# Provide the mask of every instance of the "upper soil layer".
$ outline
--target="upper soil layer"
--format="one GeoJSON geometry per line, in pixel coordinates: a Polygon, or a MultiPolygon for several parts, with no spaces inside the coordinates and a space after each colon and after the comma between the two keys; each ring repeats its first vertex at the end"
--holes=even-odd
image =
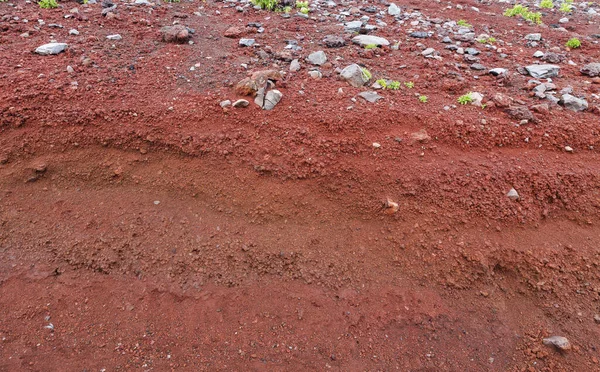
{"type": "Polygon", "coordinates": [[[598,214],[600,206],[600,80],[592,69],[600,60],[600,4],[575,2],[568,12],[522,3],[542,16],[540,26],[502,13],[514,4],[486,1],[430,2],[417,1],[385,2],[309,2],[306,16],[296,8],[273,12],[257,9],[244,1],[182,1],[178,3],[60,2],[57,9],[42,9],[34,2],[0,2],[0,310],[0,371],[326,370],[481,371],[600,371],[600,232],[598,214]],[[263,69],[276,81],[259,86],[283,95],[272,110],[263,110],[235,84],[263,69]],[[371,81],[354,88],[339,73],[356,62],[371,81]],[[524,67],[547,63],[560,67],[557,77],[533,78],[524,67]],[[385,38],[390,45],[359,45],[351,41],[357,33],[385,38]],[[67,43],[66,50],[56,55],[40,55],[35,48],[50,42],[67,43]],[[546,336],[566,336],[573,347],[563,351],[541,342],[546,336]],[[458,104],[459,96],[482,97],[480,104],[458,104]],[[358,94],[372,90],[383,98],[370,103],[358,94]],[[248,99],[249,107],[233,107],[222,102],[248,99]],[[569,50],[565,42],[577,37],[582,47],[569,50]],[[326,62],[314,65],[317,50],[325,52],[326,62]],[[252,46],[241,46],[240,39],[254,39],[252,46]],[[505,68],[498,77],[488,71],[505,68]],[[506,197],[513,188],[519,197],[506,197]]]}

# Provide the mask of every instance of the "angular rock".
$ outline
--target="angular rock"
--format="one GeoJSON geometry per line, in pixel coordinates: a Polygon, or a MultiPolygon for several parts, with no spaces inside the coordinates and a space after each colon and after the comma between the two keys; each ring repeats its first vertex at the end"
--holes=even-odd
{"type": "Polygon", "coordinates": [[[566,108],[577,112],[586,110],[588,107],[588,103],[585,99],[581,99],[569,94],[563,94],[560,103],[566,108]]]}
{"type": "Polygon", "coordinates": [[[531,65],[525,67],[526,71],[533,77],[538,79],[542,79],[554,77],[558,76],[560,70],[560,66],[549,64],[545,64],[541,65],[531,65]]]}
{"type": "Polygon", "coordinates": [[[64,43],[50,43],[39,46],[34,52],[40,55],[55,55],[60,53],[66,50],[68,44],[64,43]]]}
{"type": "Polygon", "coordinates": [[[526,106],[522,106],[514,105],[515,106],[510,106],[504,111],[512,118],[518,120],[536,121],[535,120],[535,118],[531,112],[526,106]]]}
{"type": "Polygon", "coordinates": [[[525,36],[525,39],[531,41],[541,41],[542,37],[541,33],[533,33],[525,36]]]}
{"type": "Polygon", "coordinates": [[[307,61],[314,65],[318,65],[318,66],[322,65],[327,61],[327,57],[325,53],[322,51],[317,51],[312,53],[307,57],[307,61]]]}
{"type": "Polygon", "coordinates": [[[401,10],[396,4],[392,3],[388,8],[388,14],[392,16],[397,16],[401,14],[401,10]]]}
{"type": "Polygon", "coordinates": [[[572,348],[572,346],[568,339],[564,337],[560,336],[551,336],[553,337],[545,338],[543,340],[543,344],[546,345],[550,345],[554,346],[560,350],[568,350],[572,348]]]}
{"type": "Polygon", "coordinates": [[[249,77],[242,80],[236,85],[235,89],[236,93],[241,95],[252,96],[256,95],[259,89],[266,87],[269,81],[274,82],[282,80],[282,75],[276,70],[264,70],[255,72],[249,77]]]}
{"type": "Polygon", "coordinates": [[[290,71],[295,72],[299,71],[301,68],[301,66],[298,60],[297,59],[293,59],[290,65],[290,71]]]}
{"type": "Polygon", "coordinates": [[[517,200],[519,199],[519,195],[517,191],[513,188],[512,187],[506,195],[509,199],[513,200],[517,200]]]}
{"type": "Polygon", "coordinates": [[[489,72],[491,75],[496,76],[506,75],[507,71],[507,69],[503,68],[493,68],[495,69],[491,69],[489,72]]]}
{"type": "Polygon", "coordinates": [[[360,97],[371,103],[375,103],[379,100],[383,98],[383,97],[377,94],[376,92],[372,91],[366,91],[358,94],[360,97]]]}
{"type": "Polygon", "coordinates": [[[600,76],[600,63],[589,63],[581,68],[580,72],[585,75],[592,77],[600,76]]]}
{"type": "Polygon", "coordinates": [[[264,88],[261,88],[258,93],[255,99],[255,103],[263,109],[266,110],[272,110],[280,101],[283,95],[280,91],[276,90],[271,90],[264,94],[264,88]]]}
{"type": "Polygon", "coordinates": [[[423,39],[425,38],[429,38],[430,36],[428,32],[420,31],[414,31],[416,32],[412,32],[409,36],[413,37],[414,38],[419,38],[423,39]]]}
{"type": "Polygon", "coordinates": [[[360,87],[366,84],[370,79],[363,71],[361,67],[357,64],[353,64],[348,66],[341,71],[341,77],[354,87],[360,87]]]}
{"type": "Polygon", "coordinates": [[[247,100],[243,99],[238,99],[240,100],[236,100],[232,105],[233,107],[240,108],[248,107],[249,103],[247,100]]]}
{"type": "Polygon", "coordinates": [[[512,98],[502,93],[496,93],[492,99],[492,100],[496,105],[497,106],[501,108],[510,106],[512,104],[513,100],[512,98]]]}
{"type": "Polygon", "coordinates": [[[345,31],[348,32],[358,32],[362,27],[363,22],[361,21],[351,21],[353,22],[348,22],[344,25],[345,27],[345,31]]]}
{"type": "Polygon", "coordinates": [[[352,40],[354,43],[364,47],[365,46],[370,45],[385,46],[389,46],[390,44],[388,40],[384,38],[376,36],[368,35],[356,35],[352,40]]]}
{"type": "Polygon", "coordinates": [[[566,56],[552,52],[547,52],[542,56],[541,60],[550,63],[555,64],[564,62],[566,60],[566,56]]]}
{"type": "Polygon", "coordinates": [[[247,39],[243,38],[239,40],[239,45],[243,47],[249,47],[253,46],[256,42],[255,39],[247,39]]]}
{"type": "Polygon", "coordinates": [[[232,26],[234,27],[231,27],[225,31],[224,36],[228,38],[237,38],[243,35],[245,31],[245,30],[239,27],[232,26]]]}
{"type": "Polygon", "coordinates": [[[105,37],[109,40],[117,41],[122,40],[122,36],[119,34],[115,34],[113,35],[109,35],[105,37]]]}
{"type": "Polygon", "coordinates": [[[326,47],[331,48],[337,48],[342,47],[346,45],[346,40],[343,38],[339,36],[331,35],[327,35],[324,39],[323,41],[326,47]]]}
{"type": "Polygon", "coordinates": [[[188,41],[190,37],[189,30],[185,27],[181,25],[175,25],[173,26],[166,26],[161,29],[162,40],[166,42],[183,43],[188,41]]]}

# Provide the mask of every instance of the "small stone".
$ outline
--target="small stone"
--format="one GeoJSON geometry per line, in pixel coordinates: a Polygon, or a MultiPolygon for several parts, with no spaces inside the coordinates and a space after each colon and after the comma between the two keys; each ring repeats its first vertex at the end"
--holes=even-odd
{"type": "Polygon", "coordinates": [[[533,33],[525,36],[525,39],[531,41],[541,41],[542,37],[541,33],[533,33]]]}
{"type": "Polygon", "coordinates": [[[408,36],[415,38],[419,38],[423,39],[425,38],[429,38],[430,36],[428,32],[420,31],[415,31],[417,32],[413,32],[408,36]]]}
{"type": "Polygon", "coordinates": [[[533,55],[534,58],[542,58],[544,56],[544,52],[540,51],[536,51],[533,55]]]}
{"type": "Polygon", "coordinates": [[[68,73],[74,73],[75,71],[72,66],[68,65],[66,69],[68,73]]]}
{"type": "Polygon", "coordinates": [[[574,151],[572,147],[568,146],[565,146],[564,148],[566,152],[572,153],[574,151]]]}
{"type": "Polygon", "coordinates": [[[401,14],[401,10],[396,4],[392,3],[388,8],[388,14],[392,16],[397,16],[401,14]]]}
{"type": "Polygon", "coordinates": [[[558,65],[545,64],[543,65],[531,65],[525,67],[526,71],[533,77],[537,79],[542,79],[554,77],[558,76],[560,69],[558,65]]]}
{"type": "Polygon", "coordinates": [[[583,74],[592,77],[600,76],[600,62],[596,62],[594,63],[590,63],[582,67],[580,71],[583,74]]]}
{"type": "Polygon", "coordinates": [[[55,55],[65,51],[68,45],[65,43],[49,43],[43,45],[36,48],[35,53],[39,54],[40,55],[55,55]]]}
{"type": "Polygon", "coordinates": [[[585,99],[581,99],[574,96],[570,94],[563,94],[560,103],[566,108],[576,112],[583,111],[587,109],[588,107],[588,103],[585,99]]]}
{"type": "Polygon", "coordinates": [[[573,347],[572,346],[568,339],[564,337],[560,336],[551,336],[553,337],[545,338],[543,340],[543,344],[546,345],[551,345],[555,347],[560,350],[569,350],[573,347]]]}
{"type": "Polygon", "coordinates": [[[375,142],[371,145],[375,148],[381,148],[381,144],[377,142],[375,142]]]}
{"type": "Polygon", "coordinates": [[[431,138],[425,129],[422,129],[417,132],[415,132],[411,134],[411,138],[416,141],[424,143],[429,141],[431,138]]]}
{"type": "Polygon", "coordinates": [[[298,60],[299,59],[295,59],[290,63],[290,67],[289,70],[293,72],[296,72],[300,70],[301,68],[301,66],[298,60]]]}
{"type": "Polygon", "coordinates": [[[323,42],[327,48],[337,48],[342,47],[346,45],[346,40],[343,38],[339,36],[331,35],[327,35],[323,40],[323,42]]]}
{"type": "Polygon", "coordinates": [[[243,47],[250,47],[254,45],[256,43],[255,39],[249,39],[243,38],[239,40],[239,45],[243,47]]]}
{"type": "Polygon", "coordinates": [[[512,187],[506,195],[509,199],[513,200],[517,200],[519,199],[519,195],[515,189],[513,188],[512,187]]]}
{"type": "Polygon", "coordinates": [[[433,54],[434,52],[435,54],[435,49],[433,48],[428,48],[424,50],[421,54],[426,57],[433,54]]]}
{"type": "Polygon", "coordinates": [[[283,96],[283,94],[278,90],[271,90],[264,94],[264,88],[261,88],[258,93],[255,99],[255,103],[259,106],[265,110],[271,110],[279,103],[283,96]]]}
{"type": "Polygon", "coordinates": [[[223,109],[224,108],[231,106],[232,102],[229,100],[225,100],[221,102],[220,101],[220,105],[223,109]]]}
{"type": "Polygon", "coordinates": [[[385,46],[389,46],[390,44],[388,40],[384,38],[376,36],[368,35],[356,35],[352,40],[354,43],[364,47],[365,46],[370,45],[385,46]]]}
{"type": "Polygon", "coordinates": [[[80,34],[78,30],[74,29],[70,29],[72,30],[69,30],[69,35],[73,35],[76,36],[80,34]]]}
{"type": "Polygon", "coordinates": [[[313,70],[308,72],[309,76],[314,79],[318,79],[322,78],[322,74],[321,72],[316,70],[313,70]]]}
{"type": "Polygon", "coordinates": [[[501,76],[506,75],[507,71],[507,69],[503,68],[494,68],[489,71],[490,74],[494,76],[501,76]]]}
{"type": "Polygon", "coordinates": [[[595,323],[600,324],[600,314],[596,314],[595,313],[594,318],[595,323]]]}
{"type": "Polygon", "coordinates": [[[244,34],[244,29],[243,29],[239,27],[230,27],[225,31],[224,36],[228,38],[235,38],[239,37],[244,34]]]}
{"type": "Polygon", "coordinates": [[[371,91],[366,91],[358,94],[360,97],[371,103],[375,103],[381,99],[384,98],[376,93],[377,92],[371,91]]]}
{"type": "Polygon", "coordinates": [[[325,53],[322,51],[317,51],[312,53],[307,57],[307,61],[314,65],[318,65],[318,66],[322,65],[327,62],[327,57],[325,53]]]}
{"type": "Polygon", "coordinates": [[[181,43],[187,42],[189,40],[190,36],[189,30],[185,27],[181,25],[175,25],[173,26],[166,26],[161,29],[162,40],[166,42],[170,42],[181,43]]]}
{"type": "Polygon", "coordinates": [[[361,67],[357,64],[353,64],[348,66],[341,71],[341,77],[351,85],[354,87],[360,87],[366,84],[370,79],[363,71],[361,67]]]}
{"type": "Polygon", "coordinates": [[[236,100],[232,105],[233,107],[238,108],[244,108],[248,106],[250,102],[244,99],[238,99],[240,100],[236,100]]]}

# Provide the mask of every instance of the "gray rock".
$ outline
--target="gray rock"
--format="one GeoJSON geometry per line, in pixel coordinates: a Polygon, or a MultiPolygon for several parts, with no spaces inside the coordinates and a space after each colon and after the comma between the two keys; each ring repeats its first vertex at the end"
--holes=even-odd
{"type": "Polygon", "coordinates": [[[480,54],[480,51],[478,49],[474,48],[467,48],[466,50],[465,48],[465,53],[469,54],[474,56],[480,54]]]}
{"type": "Polygon", "coordinates": [[[229,100],[225,100],[221,102],[220,101],[220,105],[223,109],[224,108],[231,106],[232,102],[229,100]]]}
{"type": "Polygon", "coordinates": [[[452,39],[449,37],[447,36],[442,39],[442,43],[444,43],[448,44],[452,43],[452,39]]]}
{"type": "Polygon", "coordinates": [[[295,59],[291,62],[290,67],[290,71],[295,72],[299,71],[301,68],[301,66],[298,60],[299,59],[295,59]]]}
{"type": "Polygon", "coordinates": [[[261,88],[258,92],[254,102],[263,109],[266,110],[272,110],[280,101],[283,95],[280,91],[276,90],[271,90],[264,94],[264,88],[261,88]]]}
{"type": "Polygon", "coordinates": [[[489,72],[491,75],[496,76],[504,75],[507,73],[507,69],[503,68],[493,68],[495,69],[491,69],[489,72]]]}
{"type": "Polygon", "coordinates": [[[483,65],[479,63],[475,63],[470,66],[470,68],[477,71],[481,71],[486,70],[486,67],[483,65]]]}
{"type": "Polygon", "coordinates": [[[561,350],[568,350],[572,348],[572,346],[568,339],[564,337],[560,336],[551,336],[553,337],[545,338],[543,340],[543,344],[546,345],[551,345],[561,350]]]}
{"type": "Polygon", "coordinates": [[[344,25],[346,33],[347,32],[357,32],[361,29],[363,22],[361,21],[351,21],[353,22],[348,22],[344,25]]]}
{"type": "Polygon", "coordinates": [[[423,39],[431,37],[430,36],[428,32],[420,31],[414,31],[416,32],[412,32],[409,36],[413,37],[414,38],[419,38],[423,39]]]}
{"type": "Polygon", "coordinates": [[[370,45],[387,46],[391,45],[387,39],[381,37],[369,35],[357,35],[351,40],[355,43],[364,47],[365,46],[370,45]]]}
{"type": "Polygon", "coordinates": [[[396,4],[393,3],[389,6],[388,10],[388,14],[392,16],[397,16],[401,14],[401,10],[396,4]]]}
{"type": "Polygon", "coordinates": [[[353,64],[348,66],[341,71],[341,77],[354,87],[360,87],[366,84],[370,80],[369,77],[365,74],[360,66],[356,64],[353,64]]]}
{"type": "Polygon", "coordinates": [[[586,110],[588,108],[588,104],[586,100],[585,99],[581,99],[569,94],[564,94],[563,96],[562,94],[561,102],[564,107],[573,111],[577,112],[586,110]]]}
{"type": "Polygon", "coordinates": [[[76,36],[80,34],[78,30],[74,29],[70,29],[72,30],[69,30],[69,35],[73,35],[76,36]]]}
{"type": "Polygon", "coordinates": [[[65,51],[68,46],[68,44],[64,43],[50,43],[39,46],[34,52],[40,55],[55,55],[65,51]]]}
{"type": "Polygon", "coordinates": [[[582,67],[580,71],[583,74],[592,77],[600,76],[600,63],[595,62],[597,63],[590,63],[582,67]]]}
{"type": "Polygon", "coordinates": [[[544,52],[540,51],[536,51],[533,55],[534,58],[540,58],[544,56],[544,52]]]}
{"type": "Polygon", "coordinates": [[[243,47],[249,47],[253,46],[256,42],[255,43],[255,39],[249,39],[243,38],[239,40],[239,45],[243,47]]]}
{"type": "Polygon", "coordinates": [[[122,40],[122,38],[120,34],[116,34],[112,35],[108,35],[106,38],[109,40],[117,41],[122,40]]]}
{"type": "Polygon", "coordinates": [[[318,65],[318,66],[322,65],[327,62],[327,57],[325,53],[322,51],[317,51],[312,53],[307,57],[307,61],[314,65],[318,65]]]}
{"type": "Polygon", "coordinates": [[[544,64],[542,65],[531,65],[525,67],[526,71],[533,77],[539,79],[549,78],[558,76],[560,70],[560,66],[548,64],[544,64]]]}
{"type": "Polygon", "coordinates": [[[541,33],[533,33],[525,36],[525,39],[529,41],[541,41],[542,37],[541,33]]]}
{"type": "Polygon", "coordinates": [[[233,107],[240,108],[248,107],[249,103],[247,100],[243,99],[238,99],[240,100],[236,100],[232,105],[233,107]]]}
{"type": "Polygon", "coordinates": [[[435,54],[435,49],[433,48],[428,48],[421,52],[422,55],[427,57],[428,56],[433,54],[434,52],[435,54]]]}
{"type": "Polygon", "coordinates": [[[360,97],[371,103],[375,103],[379,100],[383,98],[383,97],[377,94],[376,92],[372,91],[366,91],[358,94],[360,97]]]}
{"type": "Polygon", "coordinates": [[[519,199],[519,195],[517,191],[513,188],[512,187],[506,195],[509,199],[513,200],[517,200],[519,199]]]}
{"type": "Polygon", "coordinates": [[[546,62],[552,63],[553,64],[560,63],[566,60],[566,56],[552,52],[546,52],[541,59],[546,62]]]}
{"type": "Polygon", "coordinates": [[[320,71],[316,70],[313,70],[308,72],[309,76],[314,79],[318,79],[322,78],[322,73],[320,71]]]}
{"type": "Polygon", "coordinates": [[[346,40],[343,38],[339,36],[331,35],[327,35],[324,39],[323,41],[326,47],[331,48],[337,48],[342,47],[346,45],[346,40]]]}

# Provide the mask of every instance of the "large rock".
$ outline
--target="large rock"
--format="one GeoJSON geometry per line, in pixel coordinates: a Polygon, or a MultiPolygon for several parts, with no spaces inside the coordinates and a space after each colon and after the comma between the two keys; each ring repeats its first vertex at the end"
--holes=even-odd
{"type": "Polygon", "coordinates": [[[318,65],[318,66],[322,65],[327,61],[327,57],[325,53],[322,51],[317,51],[312,53],[307,57],[307,61],[314,65],[318,65]]]}
{"type": "Polygon", "coordinates": [[[356,35],[352,40],[353,42],[362,46],[372,45],[383,46],[389,46],[390,44],[388,40],[384,38],[376,36],[368,35],[356,35]]]}
{"type": "Polygon", "coordinates": [[[534,65],[526,66],[525,68],[529,74],[533,77],[537,79],[541,79],[554,77],[558,76],[560,70],[560,66],[549,64],[543,64],[541,65],[534,65]]]}
{"type": "Polygon", "coordinates": [[[249,77],[242,80],[236,85],[235,90],[237,94],[248,96],[255,96],[260,89],[266,87],[269,81],[274,82],[282,80],[282,75],[276,70],[263,70],[255,72],[249,77]]]}
{"type": "Polygon", "coordinates": [[[161,29],[162,40],[166,42],[170,42],[181,43],[187,42],[189,40],[190,36],[188,29],[184,26],[180,25],[175,25],[173,26],[166,26],[161,29]]]}
{"type": "Polygon", "coordinates": [[[588,104],[586,100],[585,99],[581,99],[569,94],[563,94],[560,102],[562,103],[564,107],[573,111],[577,112],[586,110],[588,108],[588,104]]]}
{"type": "Polygon", "coordinates": [[[68,45],[65,43],[50,43],[39,46],[37,49],[36,47],[35,53],[42,55],[55,55],[65,51],[68,45]]]}
{"type": "Polygon", "coordinates": [[[361,67],[357,64],[353,64],[348,66],[341,71],[341,77],[354,87],[360,87],[366,84],[370,79],[363,71],[361,67]]]}
{"type": "Polygon", "coordinates": [[[592,77],[600,76],[600,63],[592,63],[585,65],[580,71],[581,73],[589,76],[592,77]]]}

